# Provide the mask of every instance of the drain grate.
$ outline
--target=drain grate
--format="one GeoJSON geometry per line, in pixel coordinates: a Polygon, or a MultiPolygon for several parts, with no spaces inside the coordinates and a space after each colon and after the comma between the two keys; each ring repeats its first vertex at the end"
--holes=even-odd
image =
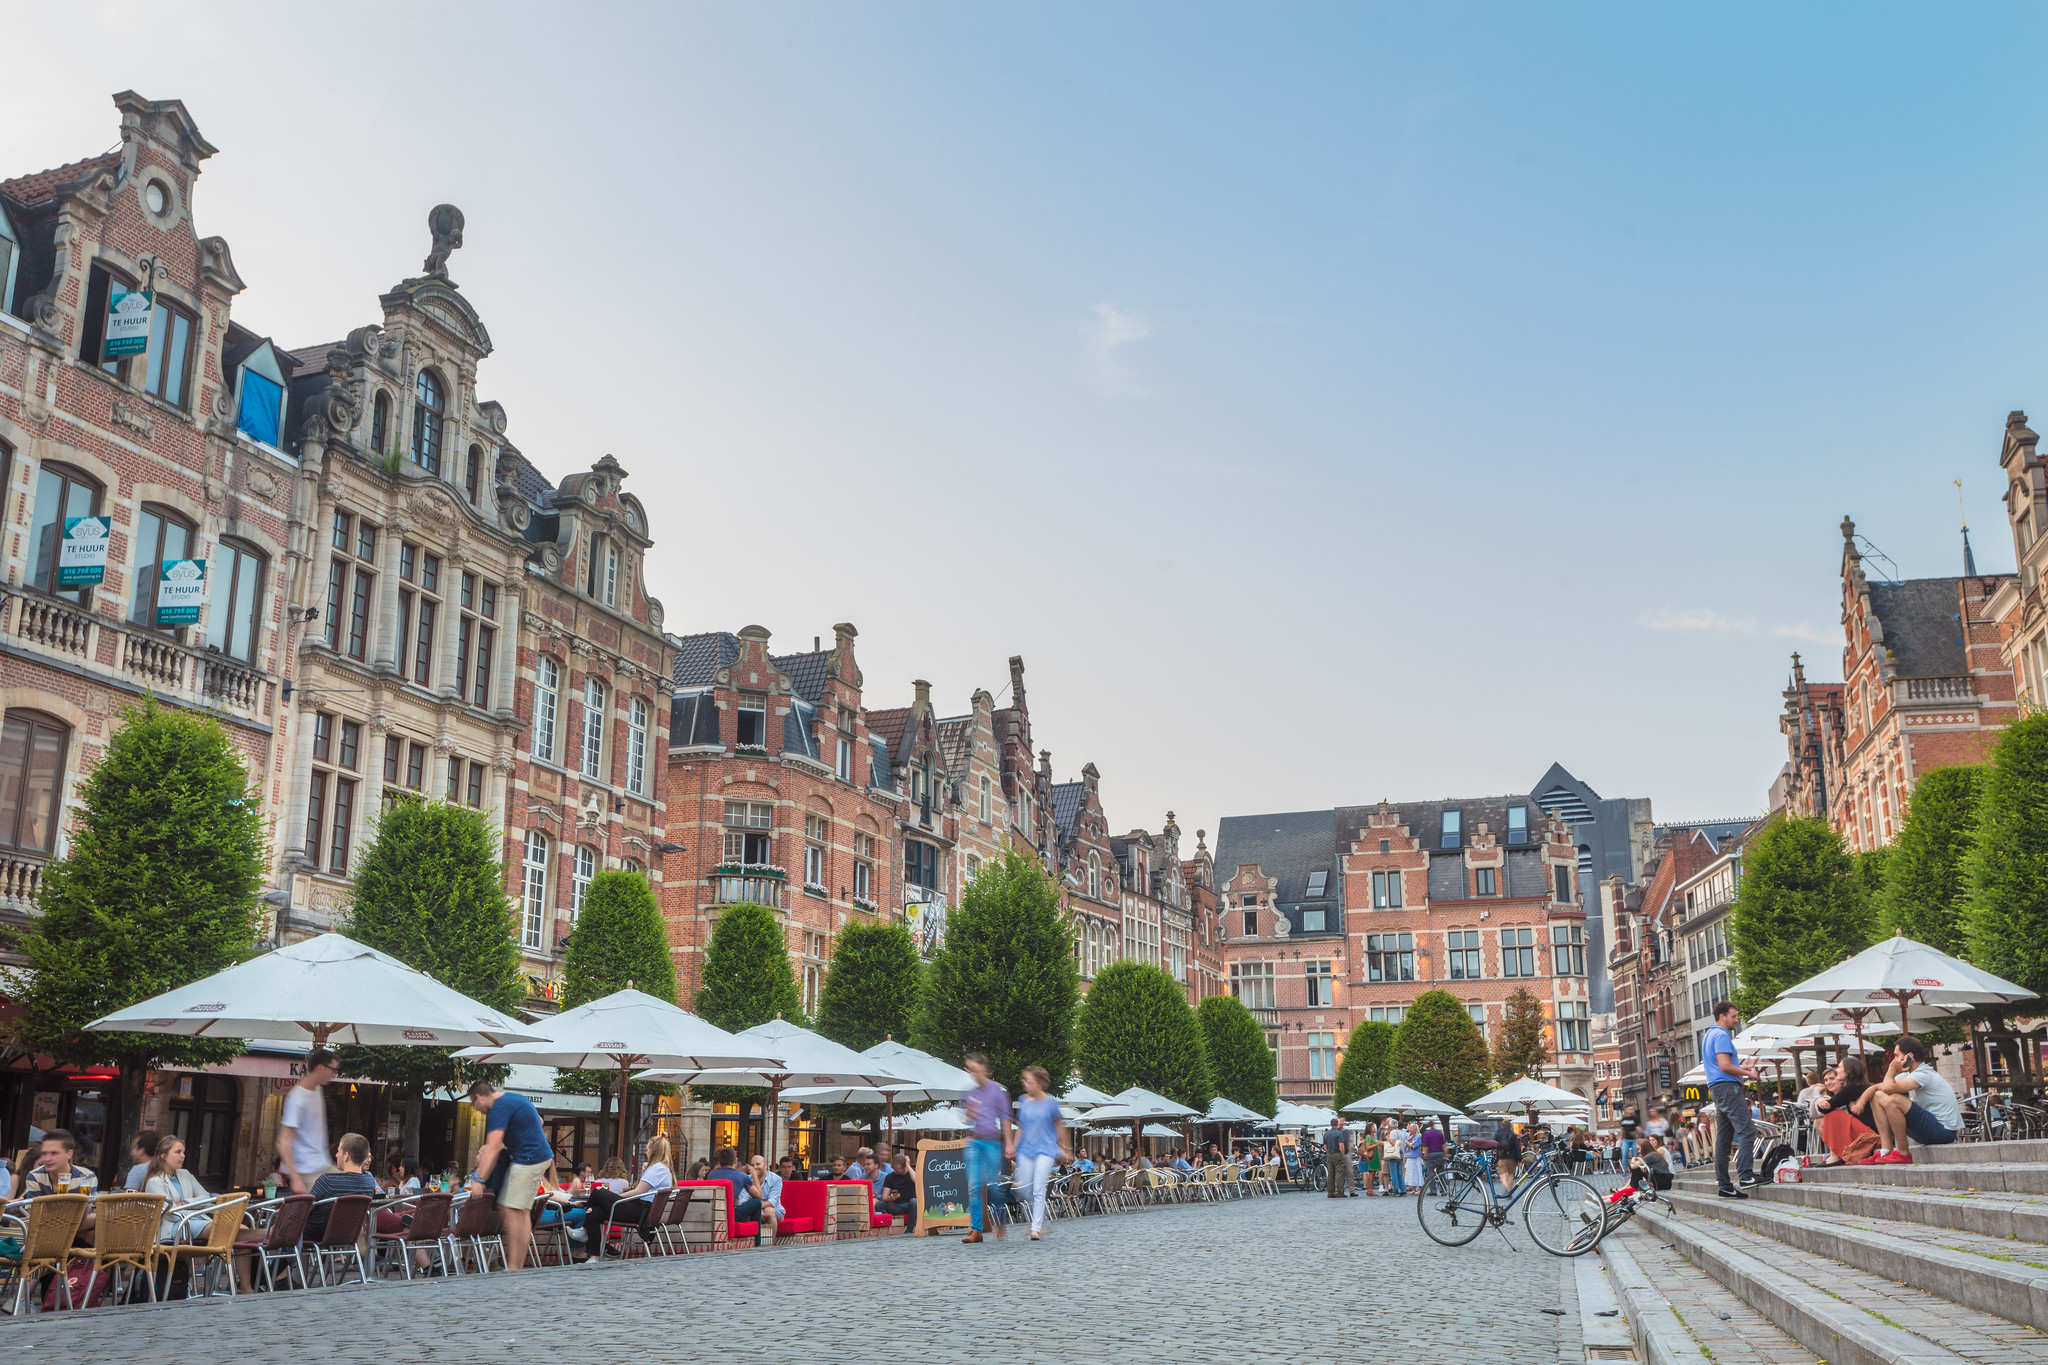
{"type": "Polygon", "coordinates": [[[1628,1346],[1612,1346],[1597,1345],[1586,1348],[1586,1356],[1589,1361],[1634,1361],[1639,1359],[1634,1349],[1628,1346]]]}

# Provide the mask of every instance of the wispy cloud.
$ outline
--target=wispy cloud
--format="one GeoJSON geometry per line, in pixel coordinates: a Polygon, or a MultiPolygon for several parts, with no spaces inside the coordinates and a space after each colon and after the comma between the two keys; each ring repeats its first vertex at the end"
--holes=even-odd
{"type": "Polygon", "coordinates": [[[1642,628],[1662,631],[1754,636],[1761,634],[1822,644],[1829,643],[1833,637],[1807,622],[1781,622],[1762,627],[1754,617],[1737,617],[1710,607],[1659,607],[1645,609],[1636,616],[1636,624],[1642,628]]]}
{"type": "Polygon", "coordinates": [[[1152,326],[1134,311],[1120,304],[1105,301],[1093,305],[1094,318],[1084,329],[1084,352],[1092,381],[1104,396],[1141,395],[1145,391],[1137,383],[1120,351],[1132,343],[1145,339],[1152,334],[1152,326]]]}

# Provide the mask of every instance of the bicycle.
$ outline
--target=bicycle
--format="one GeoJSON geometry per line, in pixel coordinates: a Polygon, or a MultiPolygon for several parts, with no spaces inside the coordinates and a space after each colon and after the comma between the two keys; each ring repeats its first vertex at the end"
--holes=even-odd
{"type": "Polygon", "coordinates": [[[1425,1234],[1446,1247],[1468,1245],[1486,1226],[1503,1229],[1517,1204],[1523,1205],[1523,1222],[1533,1242],[1551,1255],[1574,1258],[1596,1247],[1607,1230],[1605,1201],[1596,1187],[1583,1177],[1550,1170],[1550,1151],[1541,1151],[1502,1201],[1495,1191],[1493,1153],[1499,1144],[1480,1138],[1459,1151],[1438,1172],[1426,1178],[1422,1195],[1417,1201],[1418,1217],[1425,1234]]]}

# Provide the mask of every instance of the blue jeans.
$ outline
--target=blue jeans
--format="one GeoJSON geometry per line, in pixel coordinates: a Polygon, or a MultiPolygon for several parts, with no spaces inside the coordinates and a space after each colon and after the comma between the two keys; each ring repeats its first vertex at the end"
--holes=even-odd
{"type": "Polygon", "coordinates": [[[969,1142],[967,1149],[967,1168],[968,1174],[971,1229],[976,1232],[983,1231],[985,1188],[1002,1177],[1002,1144],[998,1141],[976,1139],[969,1142]]]}
{"type": "Polygon", "coordinates": [[[1636,1157],[1638,1149],[1638,1138],[1622,1138],[1619,1143],[1623,1170],[1627,1171],[1629,1163],[1636,1157]]]}
{"type": "Polygon", "coordinates": [[[1711,1084],[1710,1091],[1717,1112],[1715,1127],[1715,1169],[1719,1189],[1735,1189],[1735,1181],[1730,1179],[1729,1158],[1731,1151],[1736,1155],[1737,1176],[1744,1181],[1753,1181],[1753,1147],[1754,1123],[1747,1097],[1741,1084],[1735,1081],[1722,1081],[1711,1084]]]}
{"type": "Polygon", "coordinates": [[[1387,1166],[1390,1191],[1394,1194],[1405,1194],[1404,1171],[1405,1162],[1398,1158],[1390,1161],[1387,1166]]]}

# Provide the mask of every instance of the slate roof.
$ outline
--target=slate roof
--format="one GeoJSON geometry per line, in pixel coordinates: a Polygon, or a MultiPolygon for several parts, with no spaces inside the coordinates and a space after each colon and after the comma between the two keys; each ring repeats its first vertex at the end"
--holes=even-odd
{"type": "Polygon", "coordinates": [[[673,670],[673,682],[680,687],[702,687],[711,685],[716,671],[730,666],[737,658],[739,650],[739,636],[729,632],[708,632],[682,637],[669,636],[669,641],[677,650],[673,670]]]}
{"type": "MultiPolygon", "coordinates": [[[[1497,842],[1504,847],[1532,846],[1538,838],[1543,812],[1530,795],[1512,795],[1389,804],[1397,814],[1397,824],[1406,825],[1425,850],[1434,853],[1460,851],[1467,846],[1480,823],[1486,823],[1497,842]],[[1524,845],[1507,844],[1507,810],[1515,805],[1527,808],[1527,839],[1524,845]],[[1444,849],[1442,839],[1443,814],[1448,811],[1459,811],[1461,834],[1458,842],[1452,849],[1444,849]]],[[[1354,840],[1377,808],[1377,804],[1338,808],[1336,812],[1336,827],[1344,841],[1354,840]]],[[[1225,866],[1219,851],[1218,868],[1225,866]]]]}
{"type": "Polygon", "coordinates": [[[1064,845],[1072,839],[1076,829],[1079,813],[1085,800],[1086,786],[1085,781],[1052,784],[1050,790],[1054,819],[1060,843],[1064,845]]]}
{"type": "Polygon", "coordinates": [[[553,493],[553,484],[521,453],[513,449],[512,453],[516,462],[513,483],[515,490],[530,503],[537,507],[548,507],[552,505],[552,498],[545,495],[553,493]]]}
{"type": "Polygon", "coordinates": [[[103,154],[10,180],[0,181],[0,193],[22,204],[31,206],[55,199],[63,188],[84,180],[104,169],[117,168],[123,155],[118,149],[103,154]]]}
{"type": "Polygon", "coordinates": [[[820,650],[810,652],[770,657],[770,663],[790,677],[796,695],[816,705],[822,697],[829,674],[828,669],[832,651],[820,650]]]}
{"type": "Polygon", "coordinates": [[[1960,580],[1953,578],[1927,578],[1896,583],[1868,582],[1872,611],[1883,624],[1884,647],[1892,653],[1900,677],[1961,675],[1968,671],[1958,607],[1960,580]]]}
{"type": "Polygon", "coordinates": [[[1341,811],[1324,810],[1226,817],[1219,824],[1214,860],[1220,880],[1235,876],[1239,864],[1260,863],[1265,875],[1277,878],[1276,900],[1283,905],[1302,901],[1311,872],[1326,871],[1326,895],[1318,899],[1334,905],[1338,899],[1337,833],[1341,811]]]}

